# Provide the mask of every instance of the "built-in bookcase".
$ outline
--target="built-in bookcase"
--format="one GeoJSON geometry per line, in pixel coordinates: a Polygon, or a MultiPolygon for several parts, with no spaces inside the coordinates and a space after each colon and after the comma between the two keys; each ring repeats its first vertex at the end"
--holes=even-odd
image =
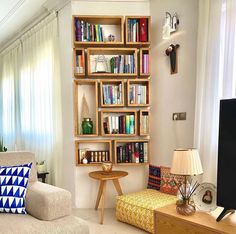
{"type": "Polygon", "coordinates": [[[78,16],[73,16],[73,25],[72,29],[74,40],[73,56],[74,90],[74,124],[75,146],[75,157],[77,166],[98,166],[104,161],[111,161],[117,165],[125,165],[130,166],[147,165],[150,161],[150,140],[150,107],[151,103],[150,96],[150,47],[151,37],[150,33],[151,25],[151,20],[149,16],[78,16]],[[93,134],[83,134],[82,127],[84,113],[83,106],[87,107],[86,118],[90,118],[93,124],[93,134]],[[122,160],[117,159],[117,147],[127,153],[122,160]],[[86,105],[82,104],[85,96],[86,101],[86,105]],[[141,155],[141,159],[137,160],[137,155],[141,155]]]}

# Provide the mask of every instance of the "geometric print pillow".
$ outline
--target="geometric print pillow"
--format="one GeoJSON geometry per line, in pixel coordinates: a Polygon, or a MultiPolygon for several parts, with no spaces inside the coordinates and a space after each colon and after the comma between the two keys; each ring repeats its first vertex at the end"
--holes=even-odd
{"type": "Polygon", "coordinates": [[[160,166],[149,165],[149,171],[148,184],[147,188],[150,189],[160,190],[161,178],[161,170],[160,166]]]}
{"type": "Polygon", "coordinates": [[[26,214],[25,205],[25,200],[26,190],[30,173],[30,170],[32,166],[32,162],[28,164],[13,166],[0,166],[0,212],[6,213],[25,214],[26,214]]]}
{"type": "Polygon", "coordinates": [[[170,168],[161,166],[161,185],[160,192],[161,192],[172,195],[177,195],[178,190],[178,186],[181,185],[184,179],[184,177],[180,175],[174,175],[170,173],[170,168]]]}

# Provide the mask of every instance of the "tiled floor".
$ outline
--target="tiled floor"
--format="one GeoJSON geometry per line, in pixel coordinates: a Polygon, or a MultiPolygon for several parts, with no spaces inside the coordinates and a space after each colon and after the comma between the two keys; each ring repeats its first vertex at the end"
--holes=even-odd
{"type": "Polygon", "coordinates": [[[105,212],[104,223],[103,225],[99,224],[100,210],[97,211],[93,209],[74,209],[73,212],[74,215],[83,219],[87,221],[90,229],[90,234],[145,234],[147,233],[143,231],[130,225],[117,221],[115,217],[115,210],[113,209],[106,209],[105,212]]]}

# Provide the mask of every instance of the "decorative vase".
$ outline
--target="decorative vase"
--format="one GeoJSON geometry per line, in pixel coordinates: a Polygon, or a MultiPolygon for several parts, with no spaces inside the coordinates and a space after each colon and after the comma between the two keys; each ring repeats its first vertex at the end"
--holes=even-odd
{"type": "Polygon", "coordinates": [[[112,172],[112,168],[113,166],[112,162],[108,162],[110,161],[106,162],[103,162],[102,165],[102,170],[106,173],[111,173],[112,172]]]}
{"type": "Polygon", "coordinates": [[[82,122],[82,134],[93,134],[93,123],[91,119],[92,118],[84,118],[82,122]]]}

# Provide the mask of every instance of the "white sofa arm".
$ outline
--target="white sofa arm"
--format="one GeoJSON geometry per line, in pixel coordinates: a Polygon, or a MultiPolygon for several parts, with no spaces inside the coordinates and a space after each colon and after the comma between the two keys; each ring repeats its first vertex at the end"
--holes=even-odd
{"type": "Polygon", "coordinates": [[[28,184],[28,188],[27,189],[25,205],[26,205],[26,211],[31,215],[41,220],[48,220],[46,221],[57,219],[61,217],[66,216],[71,214],[71,196],[70,192],[60,188],[39,182],[38,181],[36,182],[32,182],[28,184]]]}

